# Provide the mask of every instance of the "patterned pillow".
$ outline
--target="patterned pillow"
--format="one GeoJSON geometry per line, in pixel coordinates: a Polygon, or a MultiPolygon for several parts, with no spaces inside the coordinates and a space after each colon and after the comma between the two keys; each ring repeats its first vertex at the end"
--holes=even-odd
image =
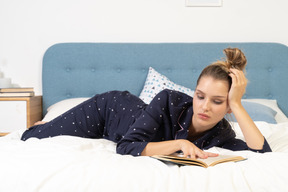
{"type": "Polygon", "coordinates": [[[149,71],[145,82],[143,90],[141,92],[139,97],[146,103],[149,104],[156,94],[165,89],[169,89],[179,91],[187,94],[193,97],[194,91],[190,89],[183,86],[177,84],[171,81],[165,76],[156,71],[154,68],[150,67],[149,66],[149,71]]]}

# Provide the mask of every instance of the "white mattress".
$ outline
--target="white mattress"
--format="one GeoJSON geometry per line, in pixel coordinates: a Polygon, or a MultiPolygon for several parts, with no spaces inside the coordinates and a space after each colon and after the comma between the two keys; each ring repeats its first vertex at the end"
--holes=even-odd
{"type": "MultiPolygon", "coordinates": [[[[288,179],[288,123],[270,124],[263,122],[256,122],[261,131],[265,136],[273,151],[272,153],[261,154],[248,151],[242,151],[234,152],[227,150],[214,147],[210,151],[226,154],[234,154],[241,155],[248,158],[247,160],[235,163],[225,163],[217,165],[213,167],[205,168],[194,166],[184,166],[170,165],[149,157],[133,157],[129,155],[118,155],[115,151],[116,145],[112,142],[102,139],[85,139],[77,137],[67,136],[61,136],[39,140],[39,139],[32,138],[24,142],[20,140],[21,134],[24,130],[16,131],[4,137],[0,137],[0,162],[1,166],[0,173],[0,191],[18,192],[49,191],[67,191],[71,192],[75,191],[79,192],[100,191],[158,191],[172,192],[179,191],[195,191],[199,192],[204,191],[254,191],[288,191],[287,183],[288,179]]],[[[243,138],[239,129],[238,124],[234,124],[234,128],[239,138],[243,138]]]]}

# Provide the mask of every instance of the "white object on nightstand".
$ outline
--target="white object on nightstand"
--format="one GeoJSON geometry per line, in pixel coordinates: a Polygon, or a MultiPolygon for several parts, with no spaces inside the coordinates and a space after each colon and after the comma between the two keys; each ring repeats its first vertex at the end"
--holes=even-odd
{"type": "Polygon", "coordinates": [[[16,130],[28,128],[34,125],[34,123],[41,120],[42,118],[42,96],[35,96],[31,97],[0,97],[0,136],[1,136],[14,131],[16,130]]]}
{"type": "Polygon", "coordinates": [[[1,101],[0,104],[0,117],[1,121],[0,128],[0,132],[5,132],[3,133],[11,132],[17,130],[22,129],[27,127],[27,118],[26,101],[1,101]]]}
{"type": "Polygon", "coordinates": [[[0,88],[8,88],[12,86],[11,83],[11,78],[0,78],[0,88]]]}

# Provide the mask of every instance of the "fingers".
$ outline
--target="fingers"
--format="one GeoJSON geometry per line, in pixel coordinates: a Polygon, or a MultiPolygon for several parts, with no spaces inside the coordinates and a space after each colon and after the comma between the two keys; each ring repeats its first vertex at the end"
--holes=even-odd
{"type": "Polygon", "coordinates": [[[193,159],[199,158],[203,159],[207,159],[209,157],[215,157],[219,155],[219,154],[208,152],[204,152],[203,150],[196,148],[198,149],[192,150],[189,152],[184,153],[184,155],[182,156],[187,157],[193,159]]]}
{"type": "Polygon", "coordinates": [[[204,159],[208,158],[208,155],[203,151],[199,149],[197,152],[197,154],[196,154],[198,158],[204,159]]]}
{"type": "Polygon", "coordinates": [[[187,156],[188,158],[195,159],[197,158],[195,154],[191,154],[187,156]]]}
{"type": "Polygon", "coordinates": [[[231,73],[229,75],[232,79],[232,83],[231,88],[229,92],[229,105],[233,103],[240,103],[242,97],[245,93],[246,92],[247,80],[243,72],[239,70],[235,69],[230,69],[231,73]]]}
{"type": "Polygon", "coordinates": [[[220,155],[216,153],[214,153],[208,152],[204,152],[207,153],[208,157],[216,157],[220,155]]]}
{"type": "Polygon", "coordinates": [[[204,151],[200,149],[192,143],[190,141],[186,140],[181,140],[181,150],[183,153],[183,157],[187,157],[193,159],[199,158],[204,159],[205,159],[209,157],[213,157],[218,156],[218,154],[209,152],[204,152],[204,151]]]}
{"type": "Polygon", "coordinates": [[[199,150],[201,149],[196,148],[196,146],[186,151],[183,151],[183,157],[191,158],[192,159],[196,159],[200,154],[199,150]]]}
{"type": "Polygon", "coordinates": [[[232,82],[234,82],[234,84],[238,85],[242,85],[247,83],[247,80],[243,72],[244,71],[242,71],[235,69],[230,69],[231,73],[228,75],[232,78],[232,82]]]}
{"type": "Polygon", "coordinates": [[[205,152],[201,150],[201,153],[198,154],[197,157],[203,159],[205,159],[209,157],[217,157],[219,154],[209,152],[205,152]]]}

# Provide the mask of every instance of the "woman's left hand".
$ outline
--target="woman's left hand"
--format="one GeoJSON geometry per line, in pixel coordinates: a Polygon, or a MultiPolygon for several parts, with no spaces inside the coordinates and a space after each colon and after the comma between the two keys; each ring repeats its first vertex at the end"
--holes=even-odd
{"type": "Polygon", "coordinates": [[[229,75],[232,79],[232,83],[228,98],[230,108],[231,107],[233,107],[233,105],[238,104],[238,105],[242,103],[241,102],[242,97],[245,93],[247,84],[247,80],[243,72],[243,71],[235,69],[231,68],[233,69],[230,69],[231,73],[229,75]]]}

